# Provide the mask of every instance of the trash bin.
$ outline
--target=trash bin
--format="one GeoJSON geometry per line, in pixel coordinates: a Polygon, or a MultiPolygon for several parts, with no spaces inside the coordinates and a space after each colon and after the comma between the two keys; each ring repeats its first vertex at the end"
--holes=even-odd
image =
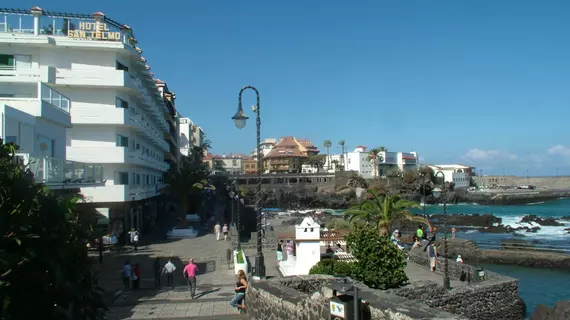
{"type": "Polygon", "coordinates": [[[484,272],[483,268],[479,268],[481,269],[476,269],[476,279],[479,281],[484,281],[485,279],[485,270],[484,272]]]}

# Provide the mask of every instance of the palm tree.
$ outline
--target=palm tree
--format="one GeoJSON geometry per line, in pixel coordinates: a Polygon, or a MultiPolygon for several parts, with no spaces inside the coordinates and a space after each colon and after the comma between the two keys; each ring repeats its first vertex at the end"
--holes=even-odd
{"type": "Polygon", "coordinates": [[[178,209],[177,216],[182,222],[186,221],[185,216],[189,207],[191,195],[199,193],[204,189],[212,189],[213,187],[208,185],[209,172],[204,163],[193,161],[187,161],[182,166],[180,170],[176,168],[172,167],[166,172],[165,172],[163,181],[165,185],[162,189],[161,192],[174,196],[178,201],[178,209]]]}
{"type": "Polygon", "coordinates": [[[345,152],[344,148],[345,144],[345,140],[341,140],[337,143],[339,144],[341,148],[341,152],[342,156],[341,159],[341,163],[343,167],[343,172],[345,168],[345,152]]]}
{"type": "Polygon", "coordinates": [[[384,146],[380,146],[379,148],[378,146],[379,151],[384,152],[388,152],[388,148],[384,146]]]}
{"type": "Polygon", "coordinates": [[[384,161],[384,159],[380,153],[381,152],[380,148],[372,148],[368,153],[367,159],[368,161],[372,161],[373,165],[373,175],[374,177],[378,177],[378,162],[384,161]]]}
{"type": "Polygon", "coordinates": [[[332,146],[332,142],[329,140],[325,140],[324,142],[324,146],[327,150],[327,158],[328,168],[329,170],[331,166],[330,155],[330,147],[332,146]]]}
{"type": "Polygon", "coordinates": [[[368,198],[361,203],[353,206],[343,214],[349,217],[349,221],[363,221],[376,227],[381,236],[389,236],[391,225],[394,221],[404,219],[411,221],[425,224],[430,227],[429,221],[423,217],[419,216],[413,216],[408,209],[415,208],[422,208],[417,202],[402,199],[397,195],[393,195],[379,196],[375,191],[368,189],[367,194],[368,198]]]}

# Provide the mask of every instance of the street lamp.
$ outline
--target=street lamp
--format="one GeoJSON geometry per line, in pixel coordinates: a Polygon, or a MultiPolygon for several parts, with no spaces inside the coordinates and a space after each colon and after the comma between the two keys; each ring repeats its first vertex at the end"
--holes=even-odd
{"type": "Polygon", "coordinates": [[[426,185],[425,177],[425,173],[422,173],[422,208],[422,213],[424,218],[426,218],[425,207],[425,183],[426,185]]]}
{"type": "Polygon", "coordinates": [[[448,231],[447,222],[446,197],[445,176],[443,172],[439,171],[435,174],[436,182],[437,184],[440,177],[441,179],[442,189],[438,186],[435,187],[432,193],[435,199],[441,198],[443,202],[444,222],[444,236],[443,240],[444,252],[444,274],[443,285],[445,289],[450,289],[449,267],[448,264],[448,250],[447,235],[448,231]]]}
{"type": "Polygon", "coordinates": [[[254,278],[265,278],[265,269],[264,258],[262,250],[262,221],[261,186],[262,154],[260,146],[261,142],[260,131],[261,127],[260,112],[260,98],[258,90],[252,86],[246,86],[240,90],[238,100],[238,108],[236,113],[232,118],[234,121],[237,128],[240,129],[244,128],[246,124],[246,120],[250,118],[245,115],[242,106],[242,93],[248,89],[253,90],[256,94],[256,105],[252,108],[256,115],[257,138],[256,142],[257,162],[257,182],[256,205],[256,215],[257,247],[257,251],[255,263],[255,271],[254,278]]]}

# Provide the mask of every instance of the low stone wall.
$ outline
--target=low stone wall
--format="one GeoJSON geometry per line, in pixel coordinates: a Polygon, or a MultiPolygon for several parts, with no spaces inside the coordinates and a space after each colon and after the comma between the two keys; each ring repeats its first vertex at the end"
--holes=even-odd
{"type": "MultiPolygon", "coordinates": [[[[485,280],[481,281],[476,280],[476,272],[477,268],[466,264],[459,264],[454,261],[448,261],[450,279],[459,279],[462,272],[466,272],[475,281],[447,291],[440,284],[429,281],[413,283],[402,288],[387,290],[399,296],[423,302],[432,307],[437,307],[455,314],[463,315],[469,319],[480,320],[494,319],[513,320],[523,320],[526,312],[526,306],[518,294],[518,280],[485,270],[485,280]]],[[[411,261],[429,269],[427,253],[420,249],[411,250],[409,257],[411,261]]],[[[435,272],[443,275],[443,258],[439,258],[439,265],[435,272]]]]}
{"type": "MultiPolygon", "coordinates": [[[[313,275],[309,276],[298,276],[256,281],[251,281],[245,298],[248,315],[251,319],[264,320],[313,320],[330,319],[329,308],[329,301],[333,294],[331,284],[340,279],[331,276],[321,275],[313,275]]],[[[355,285],[360,289],[359,296],[366,302],[363,306],[363,320],[382,320],[386,319],[399,320],[430,319],[446,319],[463,320],[467,318],[429,307],[422,303],[406,299],[383,291],[370,289],[347,278],[350,283],[355,285]]]]}

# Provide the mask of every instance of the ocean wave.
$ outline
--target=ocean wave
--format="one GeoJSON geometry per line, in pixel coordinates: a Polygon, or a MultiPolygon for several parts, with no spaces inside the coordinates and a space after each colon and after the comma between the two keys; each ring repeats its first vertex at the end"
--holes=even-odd
{"type": "Polygon", "coordinates": [[[540,202],[527,203],[524,205],[538,205],[546,203],[544,202],[546,201],[542,201],[540,202]]]}
{"type": "Polygon", "coordinates": [[[520,221],[525,216],[499,216],[502,220],[502,224],[505,226],[509,226],[512,228],[526,227],[530,228],[537,227],[541,227],[536,233],[521,231],[517,233],[527,237],[538,238],[558,239],[559,238],[568,237],[568,233],[565,229],[570,227],[570,222],[565,220],[557,219],[556,221],[563,224],[562,226],[543,226],[537,223],[521,223],[520,221]]]}

